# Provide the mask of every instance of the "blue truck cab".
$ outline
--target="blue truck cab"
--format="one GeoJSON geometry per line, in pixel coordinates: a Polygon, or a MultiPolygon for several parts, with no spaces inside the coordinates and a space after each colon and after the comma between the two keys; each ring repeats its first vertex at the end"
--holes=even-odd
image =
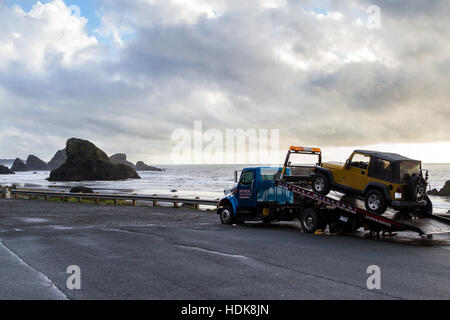
{"type": "MultiPolygon", "coordinates": [[[[218,213],[223,224],[232,224],[240,221],[257,220],[261,220],[265,222],[292,220],[298,217],[298,206],[294,206],[294,194],[291,192],[275,185],[276,179],[279,179],[283,171],[283,167],[255,167],[243,169],[235,187],[225,190],[226,195],[220,200],[218,213]]],[[[289,167],[284,174],[289,175],[289,167]]]]}

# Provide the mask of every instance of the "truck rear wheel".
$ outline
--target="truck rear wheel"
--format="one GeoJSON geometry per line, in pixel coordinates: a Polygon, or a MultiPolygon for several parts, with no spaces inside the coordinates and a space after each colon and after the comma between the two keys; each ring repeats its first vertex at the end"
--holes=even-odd
{"type": "Polygon", "coordinates": [[[314,233],[319,229],[322,227],[321,221],[321,217],[319,211],[313,208],[309,208],[305,210],[304,211],[300,219],[301,225],[304,232],[309,233],[314,233]]]}
{"type": "Polygon", "coordinates": [[[232,208],[230,206],[226,205],[222,208],[222,209],[220,213],[220,217],[222,224],[227,225],[233,225],[235,221],[235,219],[232,208]]]}
{"type": "Polygon", "coordinates": [[[312,183],[312,187],[314,191],[314,192],[319,193],[325,196],[326,195],[331,191],[331,186],[329,180],[327,176],[321,173],[318,173],[313,179],[312,183]]]}

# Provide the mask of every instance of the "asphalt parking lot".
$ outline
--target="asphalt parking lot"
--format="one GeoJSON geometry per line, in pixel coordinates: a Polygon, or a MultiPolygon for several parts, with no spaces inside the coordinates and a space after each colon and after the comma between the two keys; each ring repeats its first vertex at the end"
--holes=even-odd
{"type": "Polygon", "coordinates": [[[443,240],[432,242],[387,240],[379,241],[358,236],[310,235],[301,232],[297,223],[283,223],[268,225],[253,223],[233,227],[221,225],[216,213],[183,208],[110,206],[54,202],[1,199],[0,207],[0,299],[198,299],[202,300],[271,299],[450,299],[450,241],[443,240]],[[379,266],[381,271],[381,290],[367,289],[367,268],[372,265],[379,266]],[[79,266],[81,290],[69,290],[67,284],[69,266],[79,266]]]}

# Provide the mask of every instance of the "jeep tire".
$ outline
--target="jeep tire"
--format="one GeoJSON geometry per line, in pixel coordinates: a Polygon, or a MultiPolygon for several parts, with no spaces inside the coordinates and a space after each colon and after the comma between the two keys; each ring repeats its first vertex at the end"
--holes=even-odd
{"type": "Polygon", "coordinates": [[[325,174],[321,173],[317,173],[313,179],[312,184],[313,191],[320,194],[325,196],[328,195],[331,190],[331,186],[330,182],[328,178],[325,174]]]}
{"type": "Polygon", "coordinates": [[[365,206],[367,210],[376,214],[381,215],[385,212],[388,206],[388,203],[384,195],[380,190],[376,189],[371,189],[366,193],[365,198],[365,206]]]}

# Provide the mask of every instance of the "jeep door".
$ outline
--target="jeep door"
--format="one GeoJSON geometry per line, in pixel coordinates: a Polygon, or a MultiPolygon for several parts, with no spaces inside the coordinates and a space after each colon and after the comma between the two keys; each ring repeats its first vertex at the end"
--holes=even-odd
{"type": "Polygon", "coordinates": [[[364,191],[365,187],[367,183],[368,175],[368,171],[370,163],[370,156],[355,152],[349,160],[349,164],[348,169],[345,170],[345,186],[359,191],[364,191]]]}

